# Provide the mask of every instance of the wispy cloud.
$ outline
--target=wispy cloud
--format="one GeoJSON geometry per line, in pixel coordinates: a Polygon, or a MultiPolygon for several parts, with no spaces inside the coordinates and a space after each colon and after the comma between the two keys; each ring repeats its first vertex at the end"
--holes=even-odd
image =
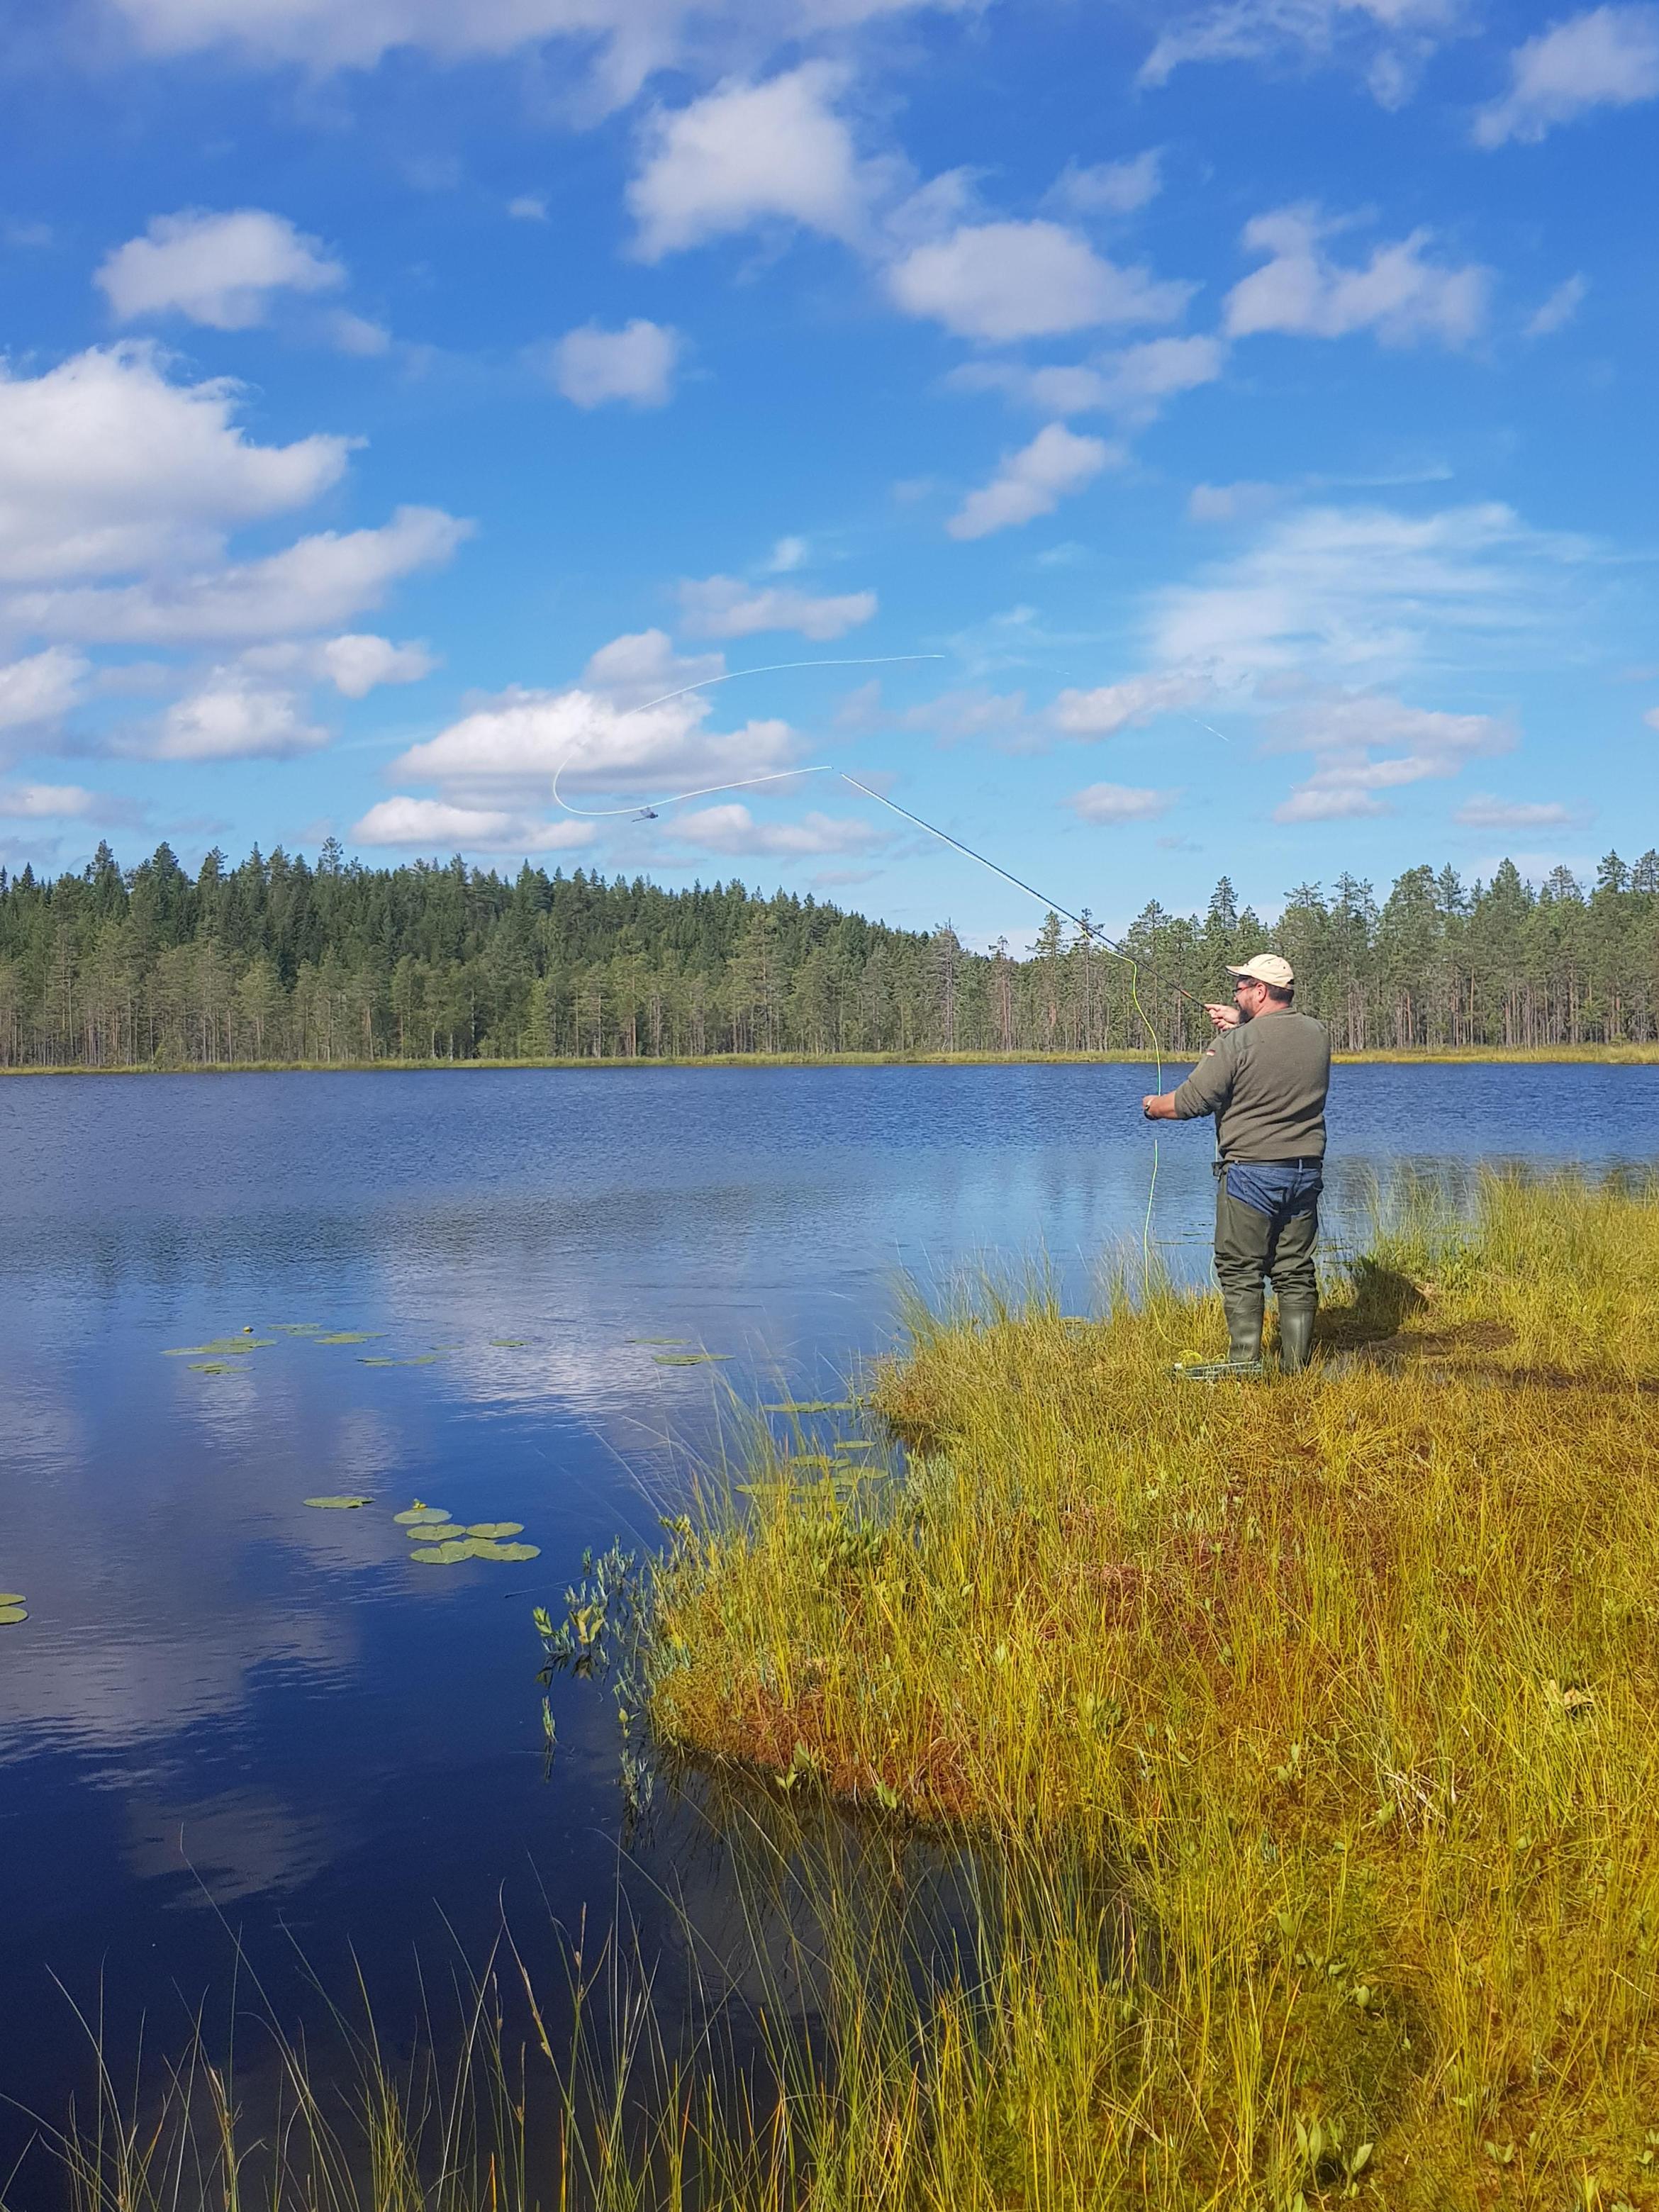
{"type": "Polygon", "coordinates": [[[1122,460],[1121,451],[1100,439],[1076,434],[1059,423],[1049,423],[1025,447],[1005,456],[988,483],[969,494],[945,526],[951,536],[959,539],[976,539],[1008,527],[1020,526],[1054,510],[1061,500],[1081,489],[1110,464],[1122,460]]]}
{"type": "Polygon", "coordinates": [[[1598,106],[1629,106],[1659,97],[1659,8],[1649,5],[1603,5],[1560,22],[1522,44],[1510,56],[1510,82],[1508,92],[1477,112],[1474,133],[1476,143],[1491,149],[1511,142],[1537,143],[1553,128],[1575,120],[1598,106]]]}
{"type": "Polygon", "coordinates": [[[1328,251],[1327,241],[1345,226],[1310,206],[1295,206],[1254,218],[1243,233],[1245,249],[1270,257],[1230,292],[1224,307],[1225,330],[1234,339],[1267,331],[1332,339],[1369,330],[1387,344],[1408,344],[1430,337],[1450,346],[1462,345],[1477,334],[1486,319],[1489,280],[1486,270],[1474,264],[1451,266],[1433,260],[1428,252],[1433,234],[1422,228],[1401,241],[1376,247],[1364,264],[1343,265],[1328,251]]]}

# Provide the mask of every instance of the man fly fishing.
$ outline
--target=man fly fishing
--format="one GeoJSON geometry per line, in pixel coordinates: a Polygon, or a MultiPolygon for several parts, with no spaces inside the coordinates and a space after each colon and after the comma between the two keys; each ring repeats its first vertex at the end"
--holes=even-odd
{"type": "Polygon", "coordinates": [[[1286,1373],[1303,1369],[1310,1356],[1318,1304],[1315,1249],[1326,1136],[1324,1113],[1329,1079],[1329,1042],[1322,1023],[1293,1009],[1294,975],[1287,960],[1267,952],[1227,970],[1235,980],[1232,1006],[1210,1005],[1206,1009],[1219,1035],[1188,1076],[1172,1091],[1143,1097],[1143,1113],[1151,1121],[1216,1116],[1218,1155],[1214,1260],[1229,1332],[1229,1359],[1224,1368],[1186,1369],[1189,1376],[1261,1371],[1265,1279],[1271,1277],[1278,1300],[1279,1366],[1286,1373]]]}

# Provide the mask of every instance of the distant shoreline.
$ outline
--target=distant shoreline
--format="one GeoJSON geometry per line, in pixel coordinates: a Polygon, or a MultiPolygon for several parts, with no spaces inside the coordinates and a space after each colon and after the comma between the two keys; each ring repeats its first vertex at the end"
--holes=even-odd
{"type": "MultiPolygon", "coordinates": [[[[149,1062],[92,1068],[70,1063],[0,1067],[0,1078],[289,1074],[454,1073],[465,1072],[818,1068],[892,1066],[1090,1066],[1119,1064],[1172,1066],[1190,1064],[1199,1056],[1192,1052],[1017,1053],[921,1054],[739,1054],[592,1058],[337,1060],[331,1061],[241,1061],[163,1067],[149,1062]]],[[[1336,1065],[1555,1065],[1659,1066],[1659,1042],[1650,1044],[1395,1049],[1334,1054],[1336,1065]]]]}

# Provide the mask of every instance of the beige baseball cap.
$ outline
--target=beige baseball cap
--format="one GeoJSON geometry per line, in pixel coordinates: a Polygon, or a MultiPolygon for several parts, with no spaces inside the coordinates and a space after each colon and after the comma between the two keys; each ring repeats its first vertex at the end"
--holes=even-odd
{"type": "Polygon", "coordinates": [[[1295,980],[1291,964],[1280,956],[1270,953],[1256,955],[1243,965],[1230,965],[1226,970],[1231,975],[1253,981],[1279,989],[1290,988],[1295,980]]]}

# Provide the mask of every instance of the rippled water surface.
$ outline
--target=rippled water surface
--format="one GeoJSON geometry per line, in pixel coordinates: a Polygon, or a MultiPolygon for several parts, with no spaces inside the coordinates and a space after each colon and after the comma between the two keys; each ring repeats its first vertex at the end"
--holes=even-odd
{"type": "MultiPolygon", "coordinates": [[[[838,1396],[851,1363],[888,1341],[899,1276],[936,1281],[975,1259],[1046,1257],[1079,1304],[1103,1252],[1141,1234],[1152,1137],[1134,1110],[1147,1071],[1106,1066],[9,1079],[0,1085],[0,1588],[26,1595],[31,1619],[0,1632],[0,2092],[55,2115],[85,2063],[58,1980],[84,2004],[103,1990],[118,2045],[147,2010],[151,2039],[167,2041],[191,2001],[225,1978],[233,1930],[277,1981],[292,1940],[326,1978],[354,1948],[371,1981],[406,1977],[415,1948],[483,1937],[500,1907],[609,1911],[621,1822],[614,1714],[590,1684],[554,1684],[558,1753],[545,1776],[533,1604],[558,1605],[586,1546],[651,1541],[696,1457],[718,1449],[725,1397],[838,1396]],[[542,1556],[521,1565],[420,1568],[390,1514],[419,1496],[467,1520],[520,1520],[542,1556]],[[331,1346],[288,1334],[211,1375],[165,1352],[229,1334],[307,1323],[373,1338],[331,1346]],[[655,1338],[727,1355],[718,1364],[665,1365],[655,1338]],[[308,1510],[308,1495],[372,1492],[362,1512],[308,1510]]],[[[1404,1159],[1646,1161],[1658,1152],[1659,1068],[1341,1067],[1332,1098],[1331,1220],[1356,1219],[1371,1179],[1404,1159]]],[[[1203,1270],[1212,1187],[1205,1127],[1164,1133],[1153,1231],[1178,1271],[1203,1270]]]]}

